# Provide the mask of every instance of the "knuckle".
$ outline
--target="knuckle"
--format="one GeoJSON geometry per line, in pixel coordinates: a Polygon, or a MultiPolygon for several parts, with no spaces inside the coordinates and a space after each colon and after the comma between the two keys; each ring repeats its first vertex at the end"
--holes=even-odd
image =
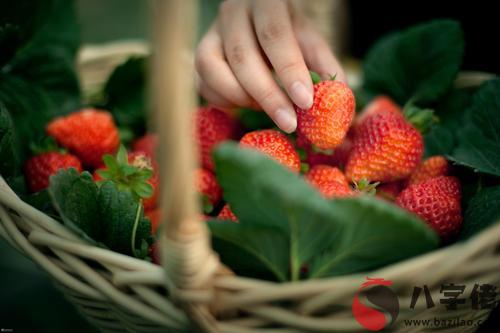
{"type": "Polygon", "coordinates": [[[264,89],[258,92],[257,95],[257,99],[260,103],[262,105],[272,105],[276,99],[277,95],[277,93],[274,89],[270,88],[268,89],[264,89]]]}
{"type": "Polygon", "coordinates": [[[207,52],[204,48],[201,47],[196,50],[195,59],[195,67],[198,71],[198,73],[202,75],[206,75],[209,71],[212,66],[212,58],[207,52]]]}
{"type": "Polygon", "coordinates": [[[279,76],[288,74],[289,73],[295,73],[300,71],[302,67],[302,62],[298,60],[291,60],[284,63],[278,68],[276,68],[276,71],[279,76]]]}
{"type": "Polygon", "coordinates": [[[246,59],[246,52],[245,48],[242,44],[238,43],[233,44],[235,45],[230,46],[228,52],[227,56],[228,60],[232,65],[239,66],[245,63],[246,59]]]}
{"type": "Polygon", "coordinates": [[[264,24],[258,31],[259,36],[261,37],[263,42],[267,42],[269,43],[274,42],[281,39],[286,35],[287,31],[287,27],[283,24],[278,22],[270,21],[264,24]]]}

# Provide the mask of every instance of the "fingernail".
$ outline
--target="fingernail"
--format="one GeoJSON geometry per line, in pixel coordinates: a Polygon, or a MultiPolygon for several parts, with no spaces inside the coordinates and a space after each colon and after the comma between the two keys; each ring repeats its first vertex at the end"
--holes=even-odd
{"type": "Polygon", "coordinates": [[[296,129],[297,125],[297,121],[295,111],[283,108],[281,108],[276,111],[275,116],[275,121],[280,128],[284,131],[288,133],[292,132],[296,129]]]}
{"type": "Polygon", "coordinates": [[[312,90],[307,88],[302,82],[298,81],[297,81],[292,84],[291,89],[291,97],[293,101],[294,101],[296,105],[303,109],[307,109],[311,107],[313,103],[313,94],[312,90]]]}

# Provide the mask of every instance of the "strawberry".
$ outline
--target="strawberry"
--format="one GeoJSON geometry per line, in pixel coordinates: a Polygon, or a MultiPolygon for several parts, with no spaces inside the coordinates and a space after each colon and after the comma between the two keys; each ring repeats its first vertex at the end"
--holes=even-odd
{"type": "Polygon", "coordinates": [[[350,187],[338,182],[332,181],[323,181],[312,185],[326,198],[346,197],[355,195],[355,193],[350,187]]]}
{"type": "Polygon", "coordinates": [[[223,220],[227,220],[231,221],[238,222],[238,218],[234,214],[230,208],[229,204],[225,204],[222,209],[219,213],[217,217],[219,219],[223,220]]]}
{"type": "Polygon", "coordinates": [[[77,156],[85,166],[93,168],[98,167],[102,165],[102,155],[115,153],[118,148],[120,141],[118,130],[110,113],[94,109],[85,109],[69,115],[57,118],[49,123],[46,130],[49,136],[53,137],[61,145],[77,156]]]}
{"type": "Polygon", "coordinates": [[[380,113],[387,112],[396,114],[400,115],[402,112],[401,108],[391,99],[387,96],[382,95],[374,98],[363,110],[356,118],[353,126],[356,127],[369,117],[380,113]]]}
{"type": "Polygon", "coordinates": [[[158,145],[158,141],[159,139],[157,134],[153,134],[149,133],[135,140],[132,144],[132,150],[136,152],[142,152],[152,158],[156,158],[156,152],[158,145]]]}
{"type": "Polygon", "coordinates": [[[25,173],[28,186],[31,192],[37,192],[49,187],[49,182],[50,176],[62,169],[75,168],[78,172],[82,171],[81,163],[77,157],[68,153],[64,153],[52,151],[53,152],[47,152],[34,156],[27,160],[25,167],[25,173]]]}
{"type": "Polygon", "coordinates": [[[276,160],[283,165],[296,172],[300,172],[300,159],[297,152],[288,138],[282,133],[276,130],[267,129],[269,130],[260,130],[246,133],[240,141],[240,145],[244,147],[249,147],[260,151],[276,160]]]}
{"type": "Polygon", "coordinates": [[[401,191],[402,189],[402,185],[403,185],[401,181],[395,181],[397,182],[393,182],[385,183],[381,184],[376,187],[376,196],[386,200],[389,201],[393,202],[401,191]]]}
{"type": "Polygon", "coordinates": [[[103,159],[106,166],[96,170],[94,174],[94,180],[98,181],[105,180],[110,180],[116,183],[119,188],[130,190],[137,198],[141,198],[143,201],[144,210],[149,210],[155,208],[159,194],[159,174],[156,162],[142,152],[134,152],[127,154],[126,149],[122,146],[115,157],[106,154],[103,159]]]}
{"type": "Polygon", "coordinates": [[[217,181],[215,175],[210,171],[202,168],[198,168],[195,173],[195,182],[197,190],[203,197],[204,209],[205,213],[210,213],[213,209],[220,201],[222,197],[222,190],[217,181]]]}
{"type": "Polygon", "coordinates": [[[420,133],[401,115],[389,112],[383,112],[371,116],[365,119],[357,129],[354,138],[352,151],[347,162],[345,172],[348,179],[358,181],[364,178],[370,181],[381,182],[391,182],[406,178],[414,171],[421,159],[423,152],[423,139],[420,133]]]}
{"type": "Polygon", "coordinates": [[[448,161],[442,156],[433,156],[423,161],[416,169],[411,175],[408,181],[408,184],[415,184],[435,177],[448,175],[450,167],[448,161]]]}
{"type": "Polygon", "coordinates": [[[154,243],[149,247],[148,254],[151,259],[152,263],[159,265],[161,264],[160,260],[159,249],[159,245],[158,243],[154,243]]]}
{"type": "Polygon", "coordinates": [[[350,187],[347,180],[342,172],[337,168],[329,166],[323,165],[317,165],[310,170],[305,176],[306,180],[317,189],[324,197],[328,198],[350,196],[355,194],[350,187]]]}
{"type": "Polygon", "coordinates": [[[157,208],[153,208],[155,209],[150,209],[145,211],[144,214],[150,221],[151,223],[152,235],[156,234],[160,223],[161,209],[157,208]]]}
{"type": "Polygon", "coordinates": [[[353,119],[355,111],[355,99],[352,91],[345,83],[330,80],[317,83],[314,86],[314,98],[313,105],[307,110],[297,108],[298,135],[303,136],[316,147],[322,149],[331,149],[340,145],[345,137],[353,119]]]}
{"type": "Polygon", "coordinates": [[[459,232],[462,222],[462,218],[460,202],[461,197],[459,180],[454,177],[444,176],[440,176],[422,182],[410,185],[397,196],[396,204],[405,209],[417,215],[425,221],[438,233],[442,240],[448,240],[454,236],[459,232]]]}
{"type": "Polygon", "coordinates": [[[197,112],[195,118],[196,138],[202,166],[211,171],[215,170],[211,154],[215,146],[226,140],[235,139],[238,130],[238,126],[234,119],[226,113],[214,107],[200,107],[197,112]]]}
{"type": "Polygon", "coordinates": [[[315,165],[304,177],[312,184],[316,183],[327,182],[337,182],[347,186],[350,186],[345,176],[342,171],[337,168],[326,165],[315,165]]]}
{"type": "Polygon", "coordinates": [[[343,142],[337,147],[333,150],[333,153],[329,152],[316,151],[312,145],[302,136],[297,137],[296,146],[301,149],[302,149],[305,155],[304,162],[308,164],[311,168],[317,165],[328,165],[343,168],[345,165],[349,156],[352,146],[352,141],[349,137],[350,130],[343,142]]]}

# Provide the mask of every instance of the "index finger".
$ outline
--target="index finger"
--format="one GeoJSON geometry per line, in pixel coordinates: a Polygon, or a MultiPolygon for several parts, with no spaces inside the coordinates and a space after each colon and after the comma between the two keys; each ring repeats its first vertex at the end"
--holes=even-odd
{"type": "Polygon", "coordinates": [[[273,67],[281,83],[292,100],[298,106],[305,109],[311,107],[313,100],[313,85],[301,51],[295,37],[291,19],[291,15],[286,1],[278,0],[271,1],[265,0],[258,0],[253,3],[252,10],[255,29],[260,45],[273,67]]]}

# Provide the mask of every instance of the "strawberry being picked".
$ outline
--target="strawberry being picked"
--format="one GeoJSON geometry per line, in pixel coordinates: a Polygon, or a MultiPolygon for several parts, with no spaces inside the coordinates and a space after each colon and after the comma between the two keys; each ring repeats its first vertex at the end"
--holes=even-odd
{"type": "Polygon", "coordinates": [[[353,119],[355,111],[355,99],[352,91],[346,84],[339,81],[330,80],[319,82],[314,84],[314,96],[313,105],[307,110],[296,108],[297,114],[298,135],[303,136],[316,147],[323,150],[333,149],[341,144],[345,137],[353,119]]]}
{"type": "Polygon", "coordinates": [[[266,130],[260,130],[246,133],[240,140],[240,146],[252,148],[260,151],[274,159],[294,172],[300,172],[300,159],[298,154],[291,142],[284,134],[276,130],[268,129],[266,130]]]}
{"type": "Polygon", "coordinates": [[[157,203],[157,199],[159,195],[159,175],[156,164],[149,156],[142,152],[132,152],[128,154],[125,148],[121,146],[116,156],[109,155],[105,155],[103,159],[105,167],[96,170],[94,177],[95,181],[110,180],[116,183],[119,189],[129,190],[138,198],[143,199],[143,205],[145,210],[149,210],[155,208],[157,203]]]}
{"type": "Polygon", "coordinates": [[[78,172],[82,172],[82,167],[78,158],[71,154],[63,152],[52,151],[46,152],[34,156],[27,160],[25,167],[25,173],[28,186],[31,192],[37,192],[49,187],[49,182],[50,176],[56,173],[61,169],[75,168],[78,172]]]}
{"type": "Polygon", "coordinates": [[[91,109],[83,109],[83,110],[61,117],[57,118],[49,123],[46,129],[49,136],[53,137],[57,142],[79,158],[83,165],[93,168],[98,167],[102,165],[102,157],[106,154],[114,154],[119,147],[120,141],[118,130],[110,113],[101,110],[91,109]]]}
{"type": "Polygon", "coordinates": [[[445,241],[454,237],[459,231],[461,227],[462,221],[461,207],[460,203],[461,197],[460,182],[456,177],[441,176],[418,183],[410,185],[397,196],[396,200],[396,204],[405,209],[417,215],[427,222],[439,235],[445,241]]]}

